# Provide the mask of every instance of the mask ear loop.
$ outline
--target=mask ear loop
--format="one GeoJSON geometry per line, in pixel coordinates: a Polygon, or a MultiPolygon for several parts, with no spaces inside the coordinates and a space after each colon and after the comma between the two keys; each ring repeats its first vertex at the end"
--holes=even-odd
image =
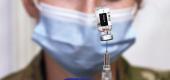
{"type": "Polygon", "coordinates": [[[42,10],[42,6],[41,8],[39,0],[33,0],[33,2],[36,8],[40,11],[42,10]]]}
{"type": "Polygon", "coordinates": [[[138,6],[137,5],[139,4],[136,3],[133,5],[132,14],[133,15],[135,16],[137,14],[138,6]]]}

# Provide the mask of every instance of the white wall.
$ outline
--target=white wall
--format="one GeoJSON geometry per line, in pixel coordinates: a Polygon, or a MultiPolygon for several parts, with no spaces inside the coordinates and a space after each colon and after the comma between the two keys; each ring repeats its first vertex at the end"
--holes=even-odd
{"type": "Polygon", "coordinates": [[[7,24],[10,23],[11,23],[10,16],[11,18],[10,14],[11,12],[8,5],[11,5],[7,2],[9,2],[9,0],[3,0],[5,1],[1,1],[0,4],[0,77],[6,74],[8,74],[8,73],[11,69],[12,65],[7,62],[11,61],[12,56],[11,55],[11,47],[12,49],[11,39],[12,35],[11,37],[11,31],[10,27],[11,29],[11,24],[7,24]],[[6,54],[9,53],[8,55],[6,54]],[[4,66],[5,65],[7,66],[4,66]]]}
{"type": "Polygon", "coordinates": [[[135,22],[133,26],[135,29],[137,33],[137,41],[135,45],[123,55],[130,61],[130,63],[134,65],[157,69],[166,70],[170,70],[170,0],[145,0],[144,7],[140,12],[137,17],[135,22]]]}
{"type": "Polygon", "coordinates": [[[23,0],[1,0],[0,3],[0,78],[8,74],[8,73],[16,71],[24,67],[30,62],[34,55],[38,52],[39,48],[34,44],[33,43],[31,39],[31,35],[34,27],[35,21],[28,16],[25,11],[21,2],[23,0]]]}
{"type": "Polygon", "coordinates": [[[29,16],[25,10],[21,1],[23,0],[11,0],[13,5],[11,8],[12,8],[12,19],[11,17],[12,21],[12,44],[13,52],[11,53],[13,53],[12,57],[13,55],[13,60],[14,70],[18,70],[17,69],[25,67],[32,58],[37,53],[38,53],[39,48],[32,42],[32,38],[31,38],[35,23],[36,23],[34,19],[30,17],[29,16]]]}

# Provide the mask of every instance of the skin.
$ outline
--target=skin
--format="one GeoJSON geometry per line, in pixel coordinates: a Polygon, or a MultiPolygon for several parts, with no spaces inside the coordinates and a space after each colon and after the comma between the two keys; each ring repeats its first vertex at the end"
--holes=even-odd
{"type": "MultiPolygon", "coordinates": [[[[48,4],[51,5],[58,7],[66,8],[75,10],[83,12],[88,13],[94,12],[94,9],[98,6],[105,6],[109,8],[114,9],[125,8],[133,5],[137,2],[134,0],[122,0],[118,1],[114,0],[70,0],[72,1],[68,0],[36,0],[39,2],[43,2],[48,4]]],[[[38,19],[39,13],[38,9],[35,6],[33,0],[23,0],[23,3],[26,10],[29,15],[34,18],[38,19]]]]}
{"type": "MultiPolygon", "coordinates": [[[[118,1],[110,0],[39,0],[39,2],[43,2],[47,4],[51,5],[55,7],[60,7],[74,10],[79,11],[86,13],[93,13],[95,8],[98,6],[103,6],[107,7],[111,9],[118,9],[130,7],[134,5],[136,3],[135,0],[122,0],[118,1]]],[[[52,60],[54,59],[50,57],[52,56],[47,55],[48,53],[46,52],[47,54],[44,54],[47,71],[46,70],[47,74],[47,80],[64,80],[65,78],[72,77],[76,77],[65,70],[59,65],[57,64],[55,60],[52,60]]],[[[33,2],[33,0],[23,0],[23,5],[24,3],[25,8],[29,15],[37,20],[39,19],[39,12],[37,8],[35,6],[33,2]]],[[[117,64],[111,64],[112,68],[112,72],[113,80],[115,80],[116,79],[115,74],[115,65],[117,64]]],[[[100,80],[101,78],[101,72],[99,73],[97,73],[93,76],[94,80],[100,80]]]]}

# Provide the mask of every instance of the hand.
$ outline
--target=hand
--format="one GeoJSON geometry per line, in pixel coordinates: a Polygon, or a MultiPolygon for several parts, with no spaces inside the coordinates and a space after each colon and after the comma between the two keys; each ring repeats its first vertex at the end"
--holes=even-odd
{"type": "Polygon", "coordinates": [[[23,0],[23,4],[28,14],[32,17],[38,20],[39,16],[39,11],[36,7],[33,1],[34,0],[23,0]]]}

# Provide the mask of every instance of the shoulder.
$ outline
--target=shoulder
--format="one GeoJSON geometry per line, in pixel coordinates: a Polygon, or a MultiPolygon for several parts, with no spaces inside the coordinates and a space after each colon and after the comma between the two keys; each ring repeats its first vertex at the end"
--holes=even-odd
{"type": "Polygon", "coordinates": [[[117,63],[118,65],[118,71],[120,72],[118,72],[120,76],[120,80],[169,80],[170,78],[170,71],[164,71],[158,70],[147,68],[137,66],[131,65],[127,62],[127,60],[121,57],[120,57],[117,62],[119,63],[117,63]]]}
{"type": "Polygon", "coordinates": [[[25,68],[11,74],[7,76],[0,80],[34,80],[35,76],[36,78],[36,80],[37,80],[37,77],[41,76],[39,75],[40,73],[40,67],[39,63],[40,65],[41,55],[38,55],[34,57],[30,64],[28,64],[25,68]]]}
{"type": "Polygon", "coordinates": [[[31,78],[29,73],[31,72],[28,70],[29,68],[25,69],[24,69],[17,72],[15,72],[3,78],[2,80],[32,80],[29,78],[31,78]]]}
{"type": "Polygon", "coordinates": [[[133,76],[132,75],[133,78],[140,77],[144,79],[142,80],[169,80],[170,78],[170,71],[165,71],[153,69],[138,67],[131,67],[131,72],[133,76]]]}

